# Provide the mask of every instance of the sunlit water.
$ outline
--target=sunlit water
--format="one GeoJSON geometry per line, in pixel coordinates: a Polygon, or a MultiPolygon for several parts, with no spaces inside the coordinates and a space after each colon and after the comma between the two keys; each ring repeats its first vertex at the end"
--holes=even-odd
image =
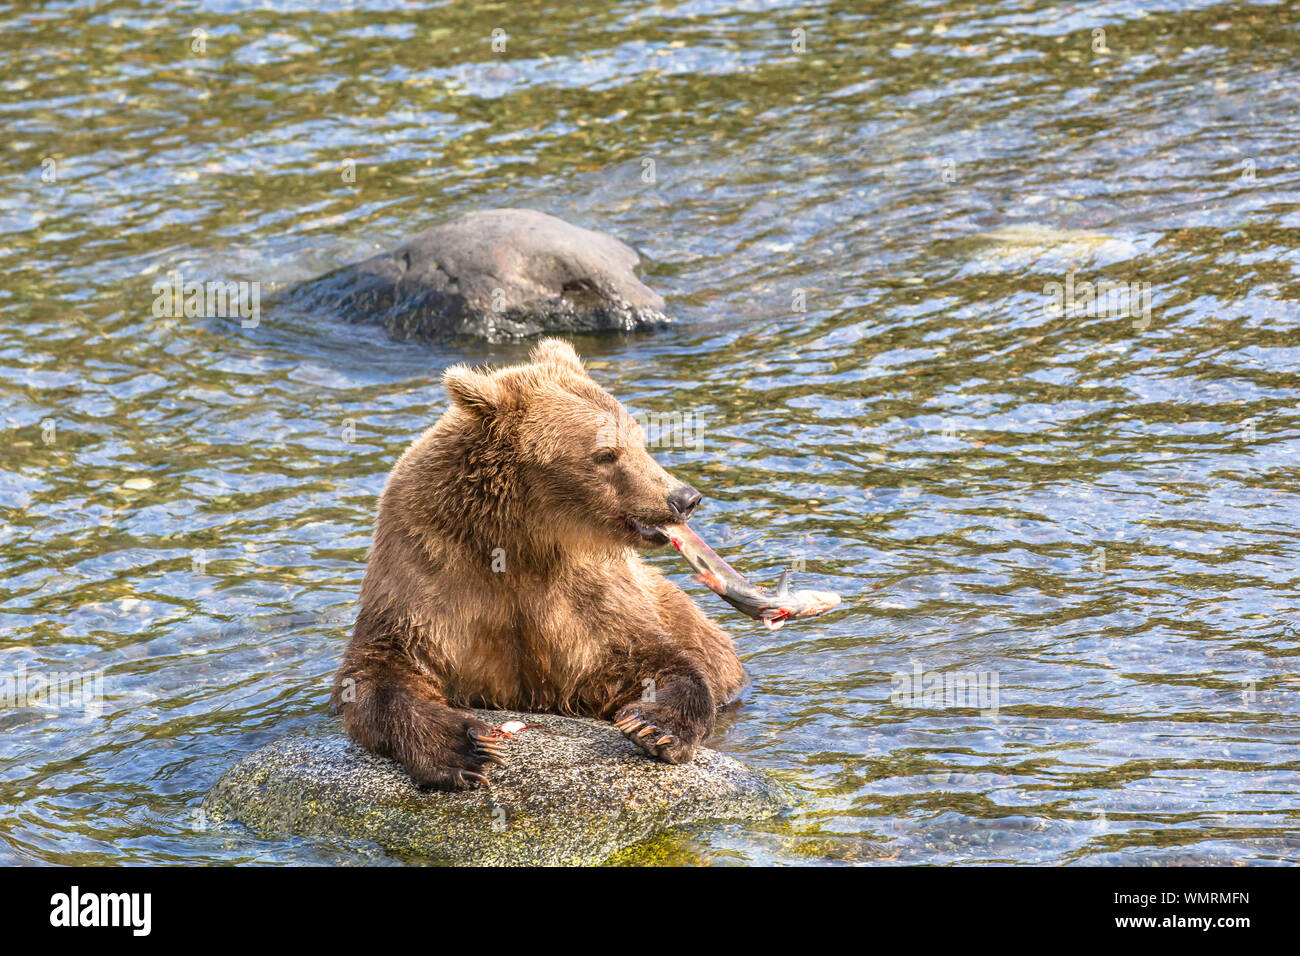
{"type": "Polygon", "coordinates": [[[635,410],[702,421],[699,447],[662,447],[659,459],[708,495],[699,529],[756,581],[801,564],[800,582],[844,592],[844,610],[769,634],[690,581],[680,560],[656,557],[734,636],[754,682],[741,707],[723,716],[712,744],[786,780],[800,800],[792,817],[759,828],[717,828],[658,842],[653,858],[693,862],[1267,863],[1300,861],[1300,540],[1300,147],[1300,19],[1288,4],[1141,2],[587,4],[563,14],[539,4],[290,3],[94,4],[0,4],[0,601],[4,675],[104,671],[102,712],[10,705],[0,712],[0,859],[6,862],[387,862],[374,847],[260,839],[202,828],[197,803],[226,766],[278,735],[318,723],[354,611],[377,494],[396,455],[445,407],[437,373],[453,361],[509,362],[528,346],[389,344],[381,332],[267,307],[255,329],[228,318],[155,318],[152,282],[176,269],[187,278],[285,283],[374,252],[425,226],[471,209],[525,205],[612,233],[637,247],[680,324],[662,333],[577,339],[594,375],[635,410]],[[1051,282],[1137,284],[1097,314],[1052,312],[1051,282]],[[985,696],[908,697],[911,676],[967,676],[985,696]]]}

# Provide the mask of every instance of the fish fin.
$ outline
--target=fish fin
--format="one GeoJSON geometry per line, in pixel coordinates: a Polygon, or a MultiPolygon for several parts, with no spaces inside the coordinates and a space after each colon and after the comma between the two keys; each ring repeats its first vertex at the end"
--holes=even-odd
{"type": "Polygon", "coordinates": [[[783,571],[775,589],[775,594],[779,596],[789,594],[789,581],[791,570],[788,568],[783,571]]]}

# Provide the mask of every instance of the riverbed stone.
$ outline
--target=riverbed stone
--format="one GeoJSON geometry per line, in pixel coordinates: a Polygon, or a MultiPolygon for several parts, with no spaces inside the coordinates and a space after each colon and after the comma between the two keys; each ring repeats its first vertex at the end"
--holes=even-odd
{"type": "Polygon", "coordinates": [[[1091,230],[1057,228],[1040,223],[1015,223],[956,240],[956,247],[962,250],[965,272],[972,274],[1036,273],[1050,275],[1081,269],[1100,268],[1129,260],[1141,254],[1139,246],[1130,239],[1091,230]]]}
{"type": "Polygon", "coordinates": [[[511,865],[597,864],[637,843],[662,833],[712,822],[753,822],[776,816],[791,807],[786,790],[769,777],[722,753],[702,747],[688,764],[671,765],[652,760],[607,723],[587,719],[498,711],[473,711],[494,727],[515,719],[528,725],[509,740],[507,766],[491,768],[491,787],[455,793],[425,792],[416,788],[399,764],[366,752],[345,736],[340,721],[333,717],[314,730],[282,737],[243,758],[221,777],[203,801],[203,811],[212,823],[239,822],[263,837],[319,837],[369,841],[394,854],[450,864],[511,865]]]}
{"type": "Polygon", "coordinates": [[[299,284],[282,293],[282,299],[305,310],[334,312],[348,322],[380,324],[397,339],[444,340],[464,335],[499,340],[546,333],[641,329],[669,323],[663,299],[638,279],[639,255],[629,247],[605,233],[584,229],[538,211],[508,208],[473,212],[415,235],[394,249],[299,284]]]}

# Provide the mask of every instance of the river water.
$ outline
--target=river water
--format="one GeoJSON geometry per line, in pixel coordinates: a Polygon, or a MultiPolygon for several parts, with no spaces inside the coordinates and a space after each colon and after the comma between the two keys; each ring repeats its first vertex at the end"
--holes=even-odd
{"type": "Polygon", "coordinates": [[[707,495],[696,525],[738,568],[762,582],[794,564],[798,582],[843,592],[844,609],[772,633],[726,608],[668,554],[653,558],[732,632],[754,682],[741,706],[721,718],[713,745],[781,778],[798,794],[798,811],[765,827],[718,827],[656,841],[645,858],[684,863],[1180,864],[1300,862],[1300,146],[1300,16],[1289,4],[1193,2],[748,2],[541,4],[222,2],[0,3],[0,669],[7,680],[103,672],[98,708],[13,698],[0,711],[0,862],[391,862],[374,847],[266,840],[202,826],[197,803],[227,765],[278,735],[318,723],[353,616],[377,495],[396,456],[446,405],[437,376],[450,363],[520,359],[528,345],[390,343],[381,331],[265,306],[259,322],[152,314],[153,282],[177,269],[186,279],[286,283],[375,252],[426,226],[473,209],[523,205],[614,234],[636,247],[678,322],[663,332],[576,338],[596,378],[635,411],[687,425],[660,441],[659,460],[707,495]],[[1120,282],[1090,307],[1081,289],[1120,282]]]}

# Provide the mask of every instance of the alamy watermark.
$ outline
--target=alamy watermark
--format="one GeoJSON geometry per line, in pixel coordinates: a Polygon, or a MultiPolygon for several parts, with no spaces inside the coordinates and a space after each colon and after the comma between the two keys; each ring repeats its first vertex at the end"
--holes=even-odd
{"type": "Polygon", "coordinates": [[[976,709],[986,716],[996,716],[1000,703],[998,675],[996,671],[924,671],[920,663],[914,663],[912,672],[900,671],[891,675],[891,702],[897,707],[927,709],[976,709]]]}
{"type": "Polygon", "coordinates": [[[89,716],[100,716],[103,708],[104,671],[28,672],[23,664],[14,671],[0,674],[0,710],[12,708],[39,707],[62,711],[80,711],[89,716]]]}
{"type": "Polygon", "coordinates": [[[644,442],[646,448],[687,448],[698,451],[703,449],[704,441],[705,420],[703,416],[694,411],[675,411],[671,412],[636,412],[625,418],[606,417],[606,421],[598,430],[596,440],[600,447],[620,448],[631,444],[634,438],[644,442]]]}
{"type": "Polygon", "coordinates": [[[1044,312],[1049,318],[1064,315],[1069,317],[1084,316],[1094,318],[1130,318],[1134,330],[1144,330],[1150,326],[1152,302],[1152,284],[1146,281],[1126,282],[1102,279],[1080,281],[1076,279],[1076,272],[1067,273],[1064,283],[1054,281],[1046,283],[1043,290],[1045,298],[1044,312]]]}
{"type": "Polygon", "coordinates": [[[155,298],[151,313],[157,318],[205,317],[218,318],[239,318],[243,328],[256,328],[260,322],[260,282],[210,280],[205,282],[187,281],[179,270],[170,270],[166,278],[155,281],[152,288],[155,298]]]}

